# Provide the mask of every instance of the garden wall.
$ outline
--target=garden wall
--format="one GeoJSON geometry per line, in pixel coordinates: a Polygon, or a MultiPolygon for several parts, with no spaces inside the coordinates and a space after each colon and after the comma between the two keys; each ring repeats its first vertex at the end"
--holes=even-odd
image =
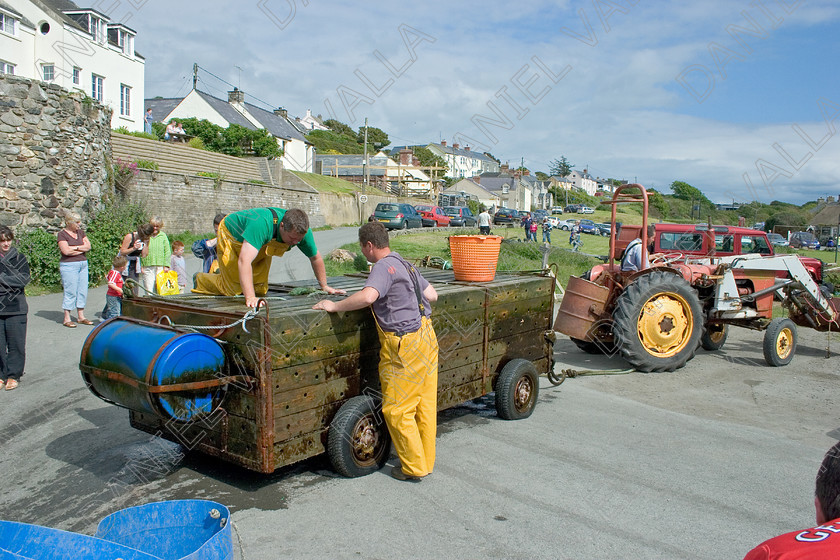
{"type": "Polygon", "coordinates": [[[102,106],[80,92],[71,93],[55,85],[0,73],[0,223],[19,229],[43,228],[55,232],[62,226],[62,210],[71,209],[85,216],[97,206],[103,194],[109,193],[106,157],[110,154],[110,131],[111,109],[102,106]]]}

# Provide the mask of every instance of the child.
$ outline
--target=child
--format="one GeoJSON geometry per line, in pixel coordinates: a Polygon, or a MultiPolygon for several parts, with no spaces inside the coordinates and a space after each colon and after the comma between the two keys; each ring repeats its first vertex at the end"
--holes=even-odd
{"type": "Polygon", "coordinates": [[[547,217],[543,221],[542,226],[543,238],[543,242],[550,244],[551,242],[551,235],[550,233],[552,229],[552,226],[547,217]]]}
{"type": "Polygon", "coordinates": [[[530,235],[530,239],[534,241],[535,242],[537,242],[537,231],[539,226],[538,222],[535,218],[534,220],[532,220],[529,226],[530,235]]]}
{"type": "Polygon", "coordinates": [[[112,269],[108,272],[107,277],[108,289],[106,293],[106,304],[102,314],[101,322],[121,315],[121,304],[123,293],[123,287],[124,281],[123,272],[126,268],[128,263],[128,258],[121,254],[114,257],[112,264],[112,269]]]}
{"type": "Polygon", "coordinates": [[[175,240],[172,245],[172,254],[170,258],[170,268],[176,271],[178,276],[179,293],[184,293],[187,280],[186,266],[184,256],[185,247],[182,242],[175,240]]]}

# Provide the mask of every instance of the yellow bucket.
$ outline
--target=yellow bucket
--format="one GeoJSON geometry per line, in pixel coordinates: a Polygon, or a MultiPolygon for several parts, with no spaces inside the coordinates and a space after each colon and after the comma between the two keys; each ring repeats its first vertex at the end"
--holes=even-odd
{"type": "Polygon", "coordinates": [[[488,282],[494,279],[496,271],[502,238],[502,236],[464,235],[450,236],[449,240],[452,263],[455,279],[461,281],[488,282]]]}

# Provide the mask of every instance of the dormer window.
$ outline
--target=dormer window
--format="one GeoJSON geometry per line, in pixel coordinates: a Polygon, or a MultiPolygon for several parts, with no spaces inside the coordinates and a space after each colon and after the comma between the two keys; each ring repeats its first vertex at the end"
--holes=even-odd
{"type": "Polygon", "coordinates": [[[16,20],[9,15],[4,13],[0,13],[0,31],[4,32],[10,35],[15,35],[16,29],[16,20]]]}
{"type": "Polygon", "coordinates": [[[101,19],[91,15],[90,18],[90,32],[95,43],[96,42],[102,44],[106,43],[106,30],[105,21],[101,19]]]}

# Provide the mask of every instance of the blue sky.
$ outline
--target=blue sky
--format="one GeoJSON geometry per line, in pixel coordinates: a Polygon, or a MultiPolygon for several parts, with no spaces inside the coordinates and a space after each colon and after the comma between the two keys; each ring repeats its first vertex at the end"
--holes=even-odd
{"type": "MultiPolygon", "coordinates": [[[[840,138],[835,138],[835,116],[840,113],[840,79],[838,73],[840,2],[823,0],[707,0],[700,2],[625,0],[532,1],[523,6],[499,2],[338,3],[331,0],[248,0],[239,4],[218,1],[104,0],[96,7],[137,30],[136,49],[146,57],[146,96],[183,96],[191,86],[193,61],[259,100],[301,116],[308,110],[359,127],[365,120],[389,133],[393,145],[446,140],[488,150],[502,161],[547,172],[549,161],[564,155],[577,167],[599,176],[634,180],[668,193],[672,180],[688,181],[716,201],[784,200],[797,203],[839,193],[840,138]]],[[[230,87],[202,71],[198,88],[223,98],[230,87]]]]}

